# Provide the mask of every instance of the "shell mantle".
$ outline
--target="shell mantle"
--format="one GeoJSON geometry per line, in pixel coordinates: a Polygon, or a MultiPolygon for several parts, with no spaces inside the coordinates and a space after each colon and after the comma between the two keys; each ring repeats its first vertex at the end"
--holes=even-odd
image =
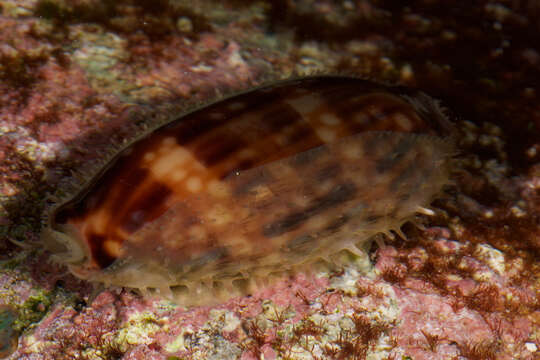
{"type": "MultiPolygon", "coordinates": [[[[355,252],[375,234],[397,230],[435,199],[449,180],[449,159],[453,155],[452,126],[433,99],[420,92],[345,76],[314,76],[267,84],[197,108],[182,115],[142,136],[119,151],[82,189],[54,207],[48,216],[42,236],[57,261],[65,262],[76,276],[101,283],[142,289],[155,288],[166,292],[170,287],[181,286],[208,292],[209,299],[226,298],[242,292],[232,286],[234,281],[305,265],[345,249],[355,252]]],[[[199,295],[195,303],[209,302],[199,295]]]]}

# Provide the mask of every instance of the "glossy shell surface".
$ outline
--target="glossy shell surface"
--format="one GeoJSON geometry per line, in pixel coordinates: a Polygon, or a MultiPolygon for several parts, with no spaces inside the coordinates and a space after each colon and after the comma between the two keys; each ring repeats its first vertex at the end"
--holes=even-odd
{"type": "Polygon", "coordinates": [[[448,180],[448,160],[453,152],[452,142],[448,140],[451,126],[432,99],[424,94],[349,77],[322,76],[290,80],[262,86],[195,109],[154,130],[116,155],[85,189],[54,209],[44,235],[59,260],[68,263],[72,272],[80,277],[105,283],[142,289],[151,288],[165,289],[177,285],[215,287],[217,282],[278,271],[323,258],[343,249],[356,251],[355,244],[362,244],[375,234],[397,229],[437,197],[448,180]]]}

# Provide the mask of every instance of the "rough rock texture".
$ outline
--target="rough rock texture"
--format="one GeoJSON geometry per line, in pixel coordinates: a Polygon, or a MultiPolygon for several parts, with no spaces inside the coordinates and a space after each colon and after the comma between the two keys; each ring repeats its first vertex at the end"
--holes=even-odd
{"type": "Polygon", "coordinates": [[[0,355],[12,359],[380,359],[535,359],[540,347],[540,266],[540,108],[539,104],[540,62],[540,7],[536,1],[477,1],[473,3],[420,0],[408,2],[303,0],[254,1],[0,0],[0,312],[0,355]],[[68,274],[65,268],[48,263],[39,239],[40,217],[50,200],[46,195],[63,191],[75,173],[127,136],[132,136],[153,116],[168,118],[189,101],[201,100],[266,79],[286,78],[294,73],[345,72],[419,88],[444,102],[459,123],[461,170],[446,198],[436,202],[436,217],[423,219],[424,229],[405,227],[409,240],[386,240],[387,247],[372,246],[368,258],[348,264],[341,272],[304,274],[278,282],[246,298],[238,298],[212,308],[184,308],[157,298],[144,298],[125,289],[96,289],[68,274]]]}

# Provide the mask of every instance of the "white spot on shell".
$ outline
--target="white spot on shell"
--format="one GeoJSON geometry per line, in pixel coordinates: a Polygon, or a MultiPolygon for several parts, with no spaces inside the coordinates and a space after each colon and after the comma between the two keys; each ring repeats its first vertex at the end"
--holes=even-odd
{"type": "Polygon", "coordinates": [[[156,156],[157,155],[153,152],[146,152],[143,157],[143,161],[148,162],[150,162],[154,160],[156,156]]]}
{"type": "MultiPolygon", "coordinates": [[[[189,152],[185,148],[178,146],[156,157],[154,162],[149,164],[150,169],[153,173],[156,178],[161,179],[167,176],[176,169],[180,168],[191,156],[189,152]]],[[[193,162],[196,163],[196,162],[193,158],[193,162]]]]}
{"type": "Polygon", "coordinates": [[[202,188],[202,182],[200,178],[195,176],[191,176],[186,182],[186,188],[191,192],[196,193],[194,192],[199,192],[202,188]]]}
{"type": "Polygon", "coordinates": [[[95,232],[98,233],[104,233],[108,223],[112,215],[110,213],[106,208],[100,208],[94,215],[90,220],[87,226],[95,232]]]}
{"type": "Polygon", "coordinates": [[[186,177],[187,173],[184,169],[180,168],[178,169],[177,169],[170,175],[171,181],[172,179],[175,183],[176,182],[180,181],[186,177]]]}
{"type": "Polygon", "coordinates": [[[319,97],[312,94],[290,98],[284,101],[290,105],[297,111],[302,114],[305,115],[317,109],[322,103],[321,99],[319,97]]]}

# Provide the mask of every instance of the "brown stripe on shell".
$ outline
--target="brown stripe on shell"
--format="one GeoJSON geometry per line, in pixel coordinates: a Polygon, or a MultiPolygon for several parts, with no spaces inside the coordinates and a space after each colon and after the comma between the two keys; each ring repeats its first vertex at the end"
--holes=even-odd
{"type": "Polygon", "coordinates": [[[356,191],[355,185],[350,183],[346,183],[335,186],[330,192],[324,196],[313,200],[313,203],[306,208],[296,212],[287,215],[283,218],[264,226],[262,232],[265,237],[273,237],[278,236],[297,228],[312,217],[339,205],[351,199],[356,191]]]}
{"type": "Polygon", "coordinates": [[[132,233],[139,229],[144,223],[156,217],[156,214],[161,214],[166,210],[165,206],[166,200],[171,194],[173,190],[159,183],[153,182],[148,190],[144,192],[126,205],[126,208],[117,215],[118,223],[112,226],[119,226],[128,233],[132,233]],[[138,211],[131,211],[131,209],[138,209],[138,211]]]}
{"type": "Polygon", "coordinates": [[[235,138],[231,138],[229,134],[223,132],[217,134],[197,143],[193,152],[194,156],[202,162],[206,166],[211,166],[223,161],[230,156],[247,145],[241,139],[235,138]]]}
{"type": "Polygon", "coordinates": [[[163,131],[175,134],[179,144],[185,145],[209,133],[218,129],[224,125],[230,125],[231,120],[238,122],[244,115],[260,112],[268,112],[269,105],[278,104],[283,95],[278,92],[272,93],[262,91],[252,94],[248,93],[242,95],[242,100],[240,101],[236,98],[212,104],[203,111],[196,112],[183,119],[179,122],[174,122],[163,128],[163,131]],[[244,104],[244,106],[238,107],[230,106],[233,104],[244,104]]]}
{"type": "Polygon", "coordinates": [[[376,169],[378,173],[383,173],[389,171],[403,159],[414,144],[416,140],[414,137],[406,137],[402,139],[382,157],[378,160],[376,165],[376,169]]]}
{"type": "Polygon", "coordinates": [[[88,240],[88,242],[92,256],[91,258],[96,262],[97,266],[104,269],[114,263],[117,258],[115,255],[111,254],[105,249],[104,244],[107,239],[107,237],[103,235],[95,234],[85,234],[88,240]]]}
{"type": "Polygon", "coordinates": [[[280,101],[276,103],[274,107],[269,109],[261,114],[261,120],[260,125],[262,125],[265,129],[269,131],[268,134],[273,134],[281,132],[285,127],[295,124],[303,120],[301,114],[288,104],[280,101]]]}

